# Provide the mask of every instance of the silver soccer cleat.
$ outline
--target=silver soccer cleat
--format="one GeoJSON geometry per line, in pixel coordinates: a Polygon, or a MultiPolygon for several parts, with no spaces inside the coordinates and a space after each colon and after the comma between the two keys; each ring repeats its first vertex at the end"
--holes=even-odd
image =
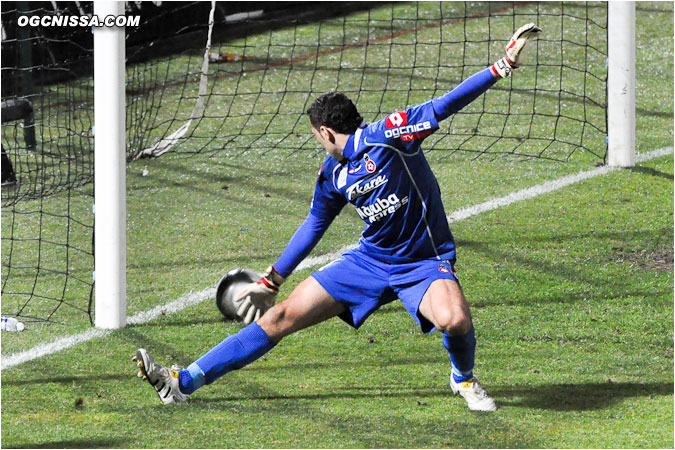
{"type": "Polygon", "coordinates": [[[497,408],[494,401],[483,388],[475,377],[463,382],[456,382],[452,376],[450,378],[450,383],[453,393],[461,395],[466,401],[470,410],[481,411],[495,411],[497,408]]]}
{"type": "Polygon", "coordinates": [[[151,355],[146,350],[141,348],[132,359],[137,365],[139,369],[138,377],[148,381],[155,390],[163,404],[177,403],[186,401],[190,396],[182,393],[179,388],[179,381],[177,368],[173,367],[170,369],[156,363],[151,355]]]}

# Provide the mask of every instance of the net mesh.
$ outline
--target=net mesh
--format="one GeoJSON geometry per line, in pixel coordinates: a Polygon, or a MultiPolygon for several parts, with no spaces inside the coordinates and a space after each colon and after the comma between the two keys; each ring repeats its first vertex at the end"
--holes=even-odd
{"type": "MultiPolygon", "coordinates": [[[[337,89],[351,97],[368,123],[443,94],[468,77],[502,57],[509,38],[520,25],[533,21],[545,31],[531,48],[527,65],[442,124],[441,130],[426,140],[424,149],[485,159],[512,156],[568,161],[578,157],[604,162],[606,156],[607,3],[517,2],[317,3],[280,2],[270,3],[207,2],[127,2],[127,15],[141,15],[140,27],[127,30],[127,159],[133,159],[163,150],[181,154],[219,153],[224,157],[237,157],[248,151],[319,154],[305,112],[316,96],[337,89]]],[[[92,2],[55,3],[2,2],[2,136],[3,158],[2,219],[2,314],[63,323],[74,313],[91,316],[93,252],[93,39],[90,29],[17,27],[18,15],[92,14],[92,2]]]]}
{"type": "MultiPolygon", "coordinates": [[[[390,4],[326,20],[296,21],[292,27],[252,35],[213,45],[208,72],[208,94],[204,111],[180,141],[175,151],[196,152],[226,150],[234,154],[253,148],[265,150],[317,151],[303,114],[314,98],[326,91],[341,90],[352,98],[367,122],[376,120],[393,111],[442,95],[467,77],[503,56],[506,43],[516,27],[531,21],[546,30],[531,50],[530,66],[494,88],[452,118],[426,143],[426,150],[471,152],[477,156],[508,154],[567,160],[579,151],[604,160],[606,148],[606,4],[566,3],[498,3],[421,2],[405,4],[390,4]]],[[[144,87],[162,101],[155,103],[155,125],[144,136],[156,135],[152,142],[169,135],[189,119],[198,95],[201,61],[199,52],[161,62],[166,77],[160,83],[144,87]]],[[[215,31],[224,25],[223,18],[216,18],[215,31]]],[[[131,157],[142,148],[129,148],[131,157]]],[[[246,22],[265,22],[264,16],[246,22]]]]}
{"type": "Polygon", "coordinates": [[[2,149],[8,160],[3,159],[2,216],[2,314],[19,316],[26,320],[67,322],[72,314],[91,316],[93,216],[91,212],[93,192],[93,154],[91,125],[93,121],[93,79],[89,76],[82,76],[84,62],[91,57],[91,38],[88,43],[77,29],[66,28],[50,33],[40,28],[16,27],[19,14],[43,16],[54,12],[36,4],[18,1],[17,5],[2,5],[2,149]],[[11,164],[12,177],[6,178],[7,162],[11,164]]]}

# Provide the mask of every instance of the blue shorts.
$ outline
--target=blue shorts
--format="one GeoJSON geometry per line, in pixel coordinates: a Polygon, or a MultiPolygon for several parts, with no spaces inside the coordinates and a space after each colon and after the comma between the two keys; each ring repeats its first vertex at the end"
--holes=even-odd
{"type": "Polygon", "coordinates": [[[450,279],[458,282],[453,268],[454,260],[440,260],[436,258],[416,261],[411,263],[386,263],[373,258],[358,247],[343,254],[340,258],[314,272],[311,276],[334,298],[348,307],[339,317],[355,328],[359,328],[372,313],[382,306],[399,298],[407,310],[425,333],[433,332],[436,327],[419,313],[419,306],[424,295],[433,281],[440,279],[450,279]]]}

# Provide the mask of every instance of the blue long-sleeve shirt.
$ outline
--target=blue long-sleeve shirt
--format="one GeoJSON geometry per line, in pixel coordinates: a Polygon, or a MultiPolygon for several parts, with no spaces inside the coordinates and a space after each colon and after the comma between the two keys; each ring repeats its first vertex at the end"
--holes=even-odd
{"type": "Polygon", "coordinates": [[[326,230],[327,230],[333,219],[321,218],[315,216],[310,213],[291,239],[285,250],[274,265],[274,268],[284,277],[288,277],[301,261],[305,259],[320,240],[326,230]]]}
{"type": "Polygon", "coordinates": [[[403,262],[434,257],[446,260],[454,259],[454,244],[440,197],[440,189],[420,147],[423,140],[438,129],[438,123],[460,110],[481,95],[498,81],[488,68],[471,76],[450,92],[418,106],[391,114],[383,119],[357,131],[349,137],[343,153],[346,160],[339,162],[327,157],[319,174],[310,213],[294,235],[273,267],[286,278],[311,251],[346,203],[352,203],[365,224],[360,244],[373,256],[388,262],[403,262]]]}

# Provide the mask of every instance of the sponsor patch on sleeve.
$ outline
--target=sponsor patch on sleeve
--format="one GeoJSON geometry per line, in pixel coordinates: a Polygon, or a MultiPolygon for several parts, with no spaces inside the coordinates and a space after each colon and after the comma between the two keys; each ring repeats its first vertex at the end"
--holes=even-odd
{"type": "Polygon", "coordinates": [[[408,119],[406,111],[398,111],[387,116],[385,124],[386,126],[385,137],[390,138],[399,138],[404,141],[412,141],[429,136],[433,132],[430,120],[414,124],[408,124],[408,119]]]}

